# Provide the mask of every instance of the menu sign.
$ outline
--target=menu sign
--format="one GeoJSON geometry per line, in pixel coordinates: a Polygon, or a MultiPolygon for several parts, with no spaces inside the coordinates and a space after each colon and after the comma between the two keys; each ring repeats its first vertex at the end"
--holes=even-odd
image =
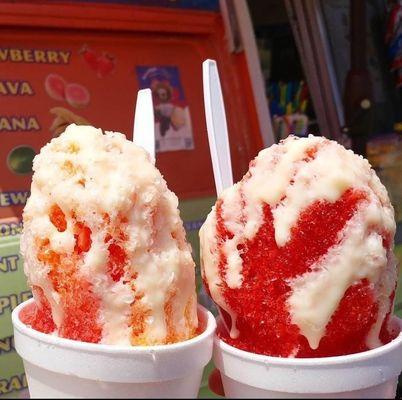
{"type": "MultiPolygon", "coordinates": [[[[19,253],[19,234],[14,235],[0,240],[0,397],[16,397],[22,396],[23,391],[27,389],[27,384],[21,359],[17,356],[14,343],[12,323],[11,322],[11,312],[22,302],[33,296],[27,287],[23,271],[23,264],[21,256],[19,253]]],[[[20,229],[14,224],[0,224],[1,233],[8,231],[10,236],[20,229]]]]}
{"type": "Polygon", "coordinates": [[[116,85],[119,89],[119,83],[115,80],[122,81],[129,76],[129,67],[119,75],[114,74],[116,65],[115,58],[107,49],[77,42],[58,48],[49,48],[39,41],[28,46],[17,45],[19,40],[11,40],[8,46],[0,47],[0,65],[2,73],[0,83],[0,218],[16,216],[18,219],[29,195],[33,159],[42,146],[52,138],[61,134],[69,124],[74,123],[79,125],[90,124],[104,128],[126,131],[131,117],[130,106],[134,103],[135,79],[127,80],[129,97],[123,98],[123,106],[112,111],[108,103],[117,100],[116,85]],[[108,120],[100,118],[103,114],[109,116],[108,120]],[[116,122],[125,120],[124,125],[116,122]]]}
{"type": "MultiPolygon", "coordinates": [[[[46,126],[49,118],[44,117],[44,113],[53,111],[54,119],[58,116],[50,105],[44,105],[46,96],[51,100],[61,101],[66,100],[66,87],[60,85],[56,74],[48,74],[49,68],[54,69],[69,66],[71,62],[72,50],[22,47],[12,46],[0,47],[0,65],[2,69],[2,74],[0,82],[0,140],[2,145],[0,149],[1,164],[0,169],[1,174],[0,187],[0,217],[20,216],[21,211],[26,202],[29,195],[29,185],[32,169],[32,161],[39,148],[54,135],[61,124],[56,127],[46,126]],[[44,69],[43,74],[40,69],[44,69]]],[[[78,96],[73,92],[73,98],[78,96]]]]}
{"type": "Polygon", "coordinates": [[[61,134],[69,124],[85,125],[89,124],[102,129],[121,132],[131,139],[137,91],[148,86],[153,92],[156,132],[157,165],[165,177],[171,189],[180,197],[190,197],[196,195],[209,195],[213,190],[212,169],[210,165],[202,103],[201,64],[203,56],[195,49],[197,42],[186,42],[187,38],[181,37],[174,41],[161,35],[155,40],[140,34],[124,35],[58,31],[3,31],[0,46],[0,218],[19,217],[30,193],[33,159],[43,145],[61,134]],[[200,175],[195,188],[193,178],[200,175]]]}

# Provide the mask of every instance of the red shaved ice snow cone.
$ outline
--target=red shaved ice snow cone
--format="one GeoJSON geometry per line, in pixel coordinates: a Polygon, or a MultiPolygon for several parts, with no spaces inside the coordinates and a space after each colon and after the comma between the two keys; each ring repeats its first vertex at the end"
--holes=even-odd
{"type": "Polygon", "coordinates": [[[143,396],[159,397],[161,388],[154,392],[156,382],[169,381],[171,386],[170,396],[192,396],[197,391],[203,368],[212,356],[213,316],[197,304],[195,286],[195,267],[179,213],[177,197],[168,189],[165,181],[146,151],[116,132],[103,132],[90,126],[77,126],[73,124],[60,136],[44,146],[34,161],[31,194],[23,211],[24,228],[21,240],[21,250],[24,257],[24,269],[35,299],[21,306],[13,313],[16,347],[25,362],[31,394],[61,397],[110,397],[119,393],[122,397],[143,396]],[[87,394],[77,389],[83,383],[68,381],[66,374],[91,380],[87,394]],[[47,382],[52,379],[43,368],[62,374],[55,378],[56,385],[50,388],[47,382]],[[170,372],[161,372],[158,366],[161,361],[170,372]],[[50,359],[57,358],[52,365],[43,358],[45,353],[50,359]],[[118,362],[126,363],[127,371],[122,372],[118,362]],[[102,383],[109,382],[111,391],[107,391],[102,383]],[[146,387],[138,388],[145,382],[154,382],[146,387]],[[172,386],[172,379],[181,381],[172,386]],[[172,368],[169,363],[180,363],[172,368]]]}
{"type": "MultiPolygon", "coordinates": [[[[215,362],[222,367],[224,379],[237,379],[225,376],[225,353],[232,363],[234,355],[226,350],[241,351],[235,356],[250,354],[270,360],[286,359],[292,369],[302,359],[319,359],[317,366],[323,366],[324,360],[369,351],[399,340],[399,327],[391,317],[398,275],[397,263],[393,253],[393,244],[395,229],[394,213],[386,191],[368,161],[333,141],[311,135],[307,138],[298,138],[293,136],[260,152],[241,181],[224,191],[218,199],[200,231],[202,274],[206,289],[225,317],[225,322],[217,332],[215,362]]],[[[294,388],[296,395],[317,393],[324,396],[326,392],[301,373],[298,377],[311,385],[301,392],[294,388]]],[[[402,367],[399,361],[393,371],[394,382],[402,367]]],[[[288,382],[278,393],[274,383],[273,398],[283,389],[292,392],[288,382]]],[[[353,392],[342,386],[338,391],[354,396],[353,392]]],[[[401,356],[401,342],[395,347],[401,356]]],[[[369,379],[365,384],[373,386],[369,379]]]]}

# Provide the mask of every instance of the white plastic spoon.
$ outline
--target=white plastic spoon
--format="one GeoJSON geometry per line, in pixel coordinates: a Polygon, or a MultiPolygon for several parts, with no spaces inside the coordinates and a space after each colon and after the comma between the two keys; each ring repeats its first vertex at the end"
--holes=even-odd
{"type": "Polygon", "coordinates": [[[152,162],[155,162],[155,130],[153,106],[152,95],[151,89],[143,89],[138,91],[135,112],[133,134],[133,140],[135,144],[145,149],[150,154],[152,162]]]}
{"type": "Polygon", "coordinates": [[[231,160],[227,126],[226,117],[221,87],[216,61],[208,59],[203,62],[203,80],[204,100],[208,137],[210,150],[212,161],[214,177],[217,194],[218,197],[223,190],[233,185],[233,180],[231,160]]]}
{"type": "MultiPolygon", "coordinates": [[[[223,190],[233,185],[233,178],[227,126],[226,117],[220,81],[216,61],[208,59],[203,62],[203,80],[204,102],[209,145],[212,162],[215,184],[218,198],[223,190]]],[[[230,315],[218,305],[218,310],[226,330],[230,333],[232,324],[230,315]]]]}

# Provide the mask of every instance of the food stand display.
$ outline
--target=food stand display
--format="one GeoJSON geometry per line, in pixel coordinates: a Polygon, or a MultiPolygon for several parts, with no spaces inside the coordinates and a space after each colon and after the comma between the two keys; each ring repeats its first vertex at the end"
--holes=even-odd
{"type": "Polygon", "coordinates": [[[21,227],[21,214],[29,194],[32,160],[44,144],[61,133],[69,123],[90,124],[103,129],[122,132],[131,139],[137,90],[147,87],[152,88],[156,126],[157,165],[171,188],[179,197],[182,216],[198,264],[198,230],[214,201],[215,192],[205,124],[202,87],[202,61],[210,57],[217,60],[221,75],[230,135],[234,177],[239,179],[247,169],[249,162],[263,146],[263,142],[252,84],[253,75],[243,51],[231,52],[226,39],[225,24],[217,1],[150,1],[114,2],[0,1],[0,177],[0,397],[20,397],[27,386],[22,365],[14,349],[10,317],[12,309],[31,296],[25,282],[19,247],[21,227]]]}

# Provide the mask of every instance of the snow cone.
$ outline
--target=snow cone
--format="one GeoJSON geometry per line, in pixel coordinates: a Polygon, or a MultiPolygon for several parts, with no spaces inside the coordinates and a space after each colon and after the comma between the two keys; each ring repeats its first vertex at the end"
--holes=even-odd
{"type": "Polygon", "coordinates": [[[222,374],[226,394],[231,397],[251,396],[256,397],[324,397],[395,396],[396,380],[402,368],[402,349],[399,323],[392,316],[398,272],[393,250],[395,227],[394,214],[386,190],[366,160],[335,142],[319,137],[297,138],[292,136],[278,144],[264,150],[251,162],[249,170],[240,182],[225,190],[219,198],[200,231],[203,280],[206,288],[224,316],[215,341],[215,361],[222,374]]]}
{"type": "Polygon", "coordinates": [[[63,134],[46,145],[35,159],[31,195],[24,210],[24,229],[21,241],[21,250],[24,257],[24,269],[35,299],[17,308],[13,315],[16,349],[24,360],[31,397],[98,397],[168,396],[193,397],[197,395],[202,372],[212,355],[212,336],[215,324],[212,315],[200,306],[197,311],[194,264],[179,214],[177,197],[168,189],[165,181],[144,150],[128,140],[121,133],[102,131],[89,126],[70,125],[63,134]]]}

